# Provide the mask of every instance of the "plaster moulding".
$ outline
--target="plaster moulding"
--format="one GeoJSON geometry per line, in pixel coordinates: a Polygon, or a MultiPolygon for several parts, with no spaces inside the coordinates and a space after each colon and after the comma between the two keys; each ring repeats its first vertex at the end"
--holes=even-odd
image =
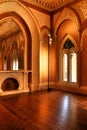
{"type": "Polygon", "coordinates": [[[59,18],[56,22],[55,26],[55,30],[54,34],[56,34],[58,29],[58,28],[63,21],[68,19],[73,21],[76,25],[77,30],[81,29],[80,28],[80,22],[78,17],[72,9],[68,8],[64,8],[64,9],[61,14],[59,18]]]}
{"type": "Polygon", "coordinates": [[[75,0],[20,0],[20,2],[26,2],[34,5],[42,8],[51,12],[66,5],[69,3],[73,2],[75,0]]]}

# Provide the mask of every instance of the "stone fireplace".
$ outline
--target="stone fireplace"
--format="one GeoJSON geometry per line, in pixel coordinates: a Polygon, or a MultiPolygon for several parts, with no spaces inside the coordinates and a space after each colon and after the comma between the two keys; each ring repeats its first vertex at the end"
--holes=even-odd
{"type": "Polygon", "coordinates": [[[28,83],[28,73],[30,72],[22,71],[0,71],[0,96],[12,94],[20,93],[25,92],[29,92],[28,83]],[[19,86],[14,86],[16,87],[12,89],[12,87],[10,83],[10,80],[14,80],[17,82],[15,83],[19,83],[14,85],[18,85],[19,86]],[[5,88],[7,87],[7,89],[5,92],[5,88]],[[9,86],[5,86],[6,84],[9,86]],[[4,84],[4,87],[3,85],[4,84]]]}
{"type": "Polygon", "coordinates": [[[18,90],[19,86],[19,84],[17,80],[13,78],[8,78],[5,80],[4,81],[1,86],[1,90],[6,91],[14,90],[18,90]]]}

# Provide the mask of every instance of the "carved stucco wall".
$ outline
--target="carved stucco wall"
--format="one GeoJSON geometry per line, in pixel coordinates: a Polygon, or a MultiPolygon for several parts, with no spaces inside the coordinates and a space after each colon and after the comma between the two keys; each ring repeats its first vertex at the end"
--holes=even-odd
{"type": "MultiPolygon", "coordinates": [[[[71,8],[67,8],[65,7],[61,13],[60,11],[60,14],[58,18],[55,22],[54,27],[54,34],[56,34],[59,26],[63,21],[68,19],[74,22],[76,25],[77,30],[81,29],[80,28],[80,23],[78,15],[76,15],[76,14],[71,8]]],[[[55,20],[55,17],[54,18],[55,20]]]]}
{"type": "Polygon", "coordinates": [[[81,29],[80,30],[81,34],[80,49],[81,50],[80,57],[81,55],[80,60],[81,58],[80,65],[80,84],[81,86],[85,86],[86,88],[87,84],[87,60],[86,62],[87,54],[87,0],[83,0],[85,1],[82,1],[78,3],[74,6],[73,7],[73,8],[77,13],[80,19],[81,25],[81,29]]]}
{"type": "Polygon", "coordinates": [[[82,24],[86,18],[87,20],[87,0],[82,0],[84,1],[81,1],[73,5],[72,7],[77,13],[80,18],[82,24]]]}
{"type": "MultiPolygon", "coordinates": [[[[58,33],[60,26],[62,29],[61,31],[63,32],[63,28],[61,26],[64,22],[66,20],[70,20],[75,24],[78,35],[76,42],[78,41],[78,46],[79,50],[78,51],[78,55],[80,56],[80,60],[78,60],[78,64],[80,64],[78,72],[80,85],[81,87],[84,86],[86,87],[87,85],[87,60],[86,62],[87,54],[87,37],[86,39],[87,35],[87,0],[82,1],[76,2],[76,3],[64,8],[64,9],[54,15],[53,20],[54,35],[56,36],[58,34],[57,31],[58,33]]],[[[56,60],[57,64],[58,64],[58,61],[57,61],[56,60]]],[[[68,29],[67,27],[66,31],[67,33],[67,29],[68,29]]],[[[62,35],[64,33],[60,34],[62,35]]],[[[58,37],[59,39],[60,37],[60,36],[58,37]]],[[[61,37],[63,38],[63,36],[61,36],[61,37]]],[[[57,59],[58,60],[58,57],[57,59]]]]}

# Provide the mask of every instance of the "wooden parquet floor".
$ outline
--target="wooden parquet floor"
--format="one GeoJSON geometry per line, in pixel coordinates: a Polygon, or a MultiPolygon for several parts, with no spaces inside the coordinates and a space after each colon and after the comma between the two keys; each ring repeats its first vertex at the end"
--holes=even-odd
{"type": "Polygon", "coordinates": [[[49,92],[45,91],[39,92],[29,93],[14,95],[0,97],[0,130],[87,130],[87,96],[77,95],[71,93],[67,93],[60,91],[55,91],[53,90],[49,92]]]}

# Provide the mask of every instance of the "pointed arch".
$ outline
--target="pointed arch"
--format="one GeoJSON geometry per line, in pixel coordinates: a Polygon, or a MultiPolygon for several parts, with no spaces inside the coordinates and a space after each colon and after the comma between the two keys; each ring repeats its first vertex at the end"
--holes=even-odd
{"type": "MultiPolygon", "coordinates": [[[[20,2],[16,0],[12,1],[14,0],[10,1],[12,0],[4,1],[2,0],[0,6],[0,15],[7,13],[11,13],[11,14],[15,13],[18,15],[12,16],[16,18],[14,19],[18,20],[19,16],[18,18],[19,15],[25,22],[27,26],[30,31],[31,35],[32,46],[31,50],[32,48],[32,62],[31,60],[32,64],[31,62],[32,66],[32,90],[34,90],[38,88],[33,86],[37,86],[38,83],[39,85],[39,47],[40,49],[39,45],[41,44],[39,44],[40,40],[39,42],[40,38],[40,28],[38,22],[30,10],[20,2]]],[[[20,21],[20,26],[21,26],[24,33],[25,39],[25,49],[27,50],[27,46],[29,43],[29,41],[27,39],[28,36],[27,36],[24,28],[22,23],[20,21]]],[[[26,50],[25,53],[25,61],[27,61],[27,52],[26,50]]],[[[27,72],[27,62],[25,65],[25,69],[27,72]]]]}
{"type": "Polygon", "coordinates": [[[69,83],[75,82],[73,83],[77,83],[77,58],[78,58],[77,56],[78,48],[76,43],[74,39],[71,35],[65,35],[64,40],[63,38],[62,42],[59,52],[59,73],[60,79],[59,79],[61,83],[65,82],[67,86],[69,83]],[[67,45],[70,44],[69,46],[65,46],[66,43],[67,45]]]}
{"type": "Polygon", "coordinates": [[[62,12],[58,18],[55,24],[54,31],[54,35],[56,36],[58,32],[58,30],[62,22],[66,20],[70,20],[75,23],[77,30],[77,31],[81,29],[80,21],[79,17],[75,11],[68,7],[67,7],[65,8],[64,8],[62,12]]]}
{"type": "Polygon", "coordinates": [[[65,43],[67,39],[71,40],[72,44],[73,43],[75,51],[77,52],[78,51],[78,47],[76,41],[75,40],[71,35],[67,34],[68,35],[65,35],[62,41],[59,52],[60,54],[62,50],[65,43]]]}

